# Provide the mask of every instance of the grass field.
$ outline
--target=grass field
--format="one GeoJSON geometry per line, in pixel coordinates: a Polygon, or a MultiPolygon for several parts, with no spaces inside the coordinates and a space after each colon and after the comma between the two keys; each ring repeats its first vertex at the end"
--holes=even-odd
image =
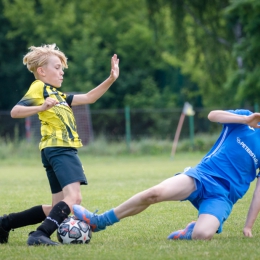
{"type": "MultiPolygon", "coordinates": [[[[27,247],[26,242],[29,231],[35,230],[36,226],[30,226],[11,231],[8,244],[0,245],[0,259],[8,259],[12,260],[19,259],[27,260],[32,259],[109,259],[127,259],[131,260],[138,259],[194,259],[260,259],[259,243],[260,235],[260,221],[256,221],[254,228],[254,238],[244,238],[242,230],[252,194],[254,184],[253,184],[246,196],[236,204],[231,215],[224,225],[223,233],[214,237],[211,241],[168,241],[166,236],[173,231],[185,227],[188,222],[196,219],[197,213],[189,202],[166,202],[154,205],[137,216],[124,219],[112,227],[108,227],[106,231],[94,233],[89,245],[71,245],[56,247],[27,247]]],[[[187,166],[194,166],[200,159],[202,154],[177,154],[173,161],[168,155],[154,156],[132,156],[99,157],[80,155],[89,182],[89,186],[82,186],[83,201],[82,205],[92,211],[99,209],[100,213],[114,207],[136,193],[152,186],[180,171],[187,166]]],[[[19,158],[2,160],[0,167],[1,172],[0,193],[1,204],[0,209],[0,214],[20,211],[35,205],[51,203],[51,196],[44,170],[41,165],[39,156],[34,156],[28,160],[19,158]]],[[[51,238],[56,241],[56,232],[51,238]]]]}

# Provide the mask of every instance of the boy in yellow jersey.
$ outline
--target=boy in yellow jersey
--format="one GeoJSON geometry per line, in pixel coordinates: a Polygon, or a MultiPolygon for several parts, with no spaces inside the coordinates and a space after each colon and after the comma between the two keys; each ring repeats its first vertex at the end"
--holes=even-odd
{"type": "Polygon", "coordinates": [[[39,146],[41,153],[42,162],[47,174],[52,194],[52,206],[48,205],[40,205],[24,211],[7,215],[0,217],[0,243],[7,243],[10,229],[42,222],[36,231],[30,233],[27,242],[28,245],[59,245],[50,239],[50,237],[60,224],[70,213],[74,204],[80,204],[82,199],[80,189],[81,184],[87,184],[87,182],[82,165],[77,154],[77,148],[83,146],[77,132],[76,123],[71,107],[74,106],[94,103],[98,99],[106,92],[119,75],[119,60],[116,54],[111,58],[111,71],[109,77],[97,87],[85,94],[67,95],[58,90],[62,85],[64,73],[64,68],[67,68],[67,59],[63,52],[58,49],[55,44],[51,44],[38,47],[31,46],[28,53],[23,57],[23,62],[34,75],[36,80],[31,85],[24,97],[14,107],[11,112],[12,118],[23,118],[37,114],[41,123],[41,133],[42,137],[39,146]]]}

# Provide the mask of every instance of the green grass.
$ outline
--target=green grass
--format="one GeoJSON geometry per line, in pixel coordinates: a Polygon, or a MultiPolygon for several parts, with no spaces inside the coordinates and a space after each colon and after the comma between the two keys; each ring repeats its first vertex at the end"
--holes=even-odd
{"type": "MultiPolygon", "coordinates": [[[[254,183],[246,196],[236,204],[231,215],[224,225],[223,233],[215,236],[211,241],[169,241],[165,238],[173,231],[185,227],[188,222],[197,218],[197,212],[189,202],[166,202],[154,205],[138,215],[124,219],[120,222],[102,232],[94,233],[91,242],[87,245],[69,245],[57,247],[27,247],[26,242],[29,232],[36,229],[37,225],[24,227],[10,232],[10,239],[8,244],[0,245],[0,259],[8,259],[12,260],[19,259],[89,259],[93,260],[98,259],[127,259],[131,260],[140,259],[236,259],[259,259],[260,251],[259,247],[260,229],[260,224],[257,220],[253,230],[254,238],[244,238],[242,231],[253,190],[254,183]]],[[[100,213],[118,205],[136,193],[152,186],[180,171],[187,166],[193,166],[201,159],[202,154],[177,153],[175,159],[171,160],[169,155],[151,156],[139,156],[135,155],[123,156],[91,156],[79,153],[89,182],[89,186],[82,186],[83,205],[92,211],[99,209],[100,213]]],[[[0,210],[1,214],[20,211],[35,205],[44,204],[49,204],[51,200],[47,179],[38,154],[25,158],[17,158],[1,160],[0,171],[1,169],[0,196],[1,205],[0,210]]],[[[57,241],[56,232],[52,235],[52,239],[57,241]]]]}

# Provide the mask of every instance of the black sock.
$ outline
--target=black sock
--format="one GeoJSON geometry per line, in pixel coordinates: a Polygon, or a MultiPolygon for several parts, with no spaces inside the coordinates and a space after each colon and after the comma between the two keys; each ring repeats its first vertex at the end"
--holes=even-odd
{"type": "Polygon", "coordinates": [[[42,208],[42,205],[39,205],[26,210],[21,212],[15,213],[10,213],[9,215],[5,216],[4,216],[2,221],[3,227],[6,231],[11,231],[9,230],[25,226],[30,225],[36,224],[42,222],[46,217],[42,208]]]}
{"type": "Polygon", "coordinates": [[[64,201],[60,201],[60,202],[56,204],[53,208],[50,213],[44,221],[37,229],[37,231],[41,231],[45,233],[49,238],[54,231],[55,231],[65,218],[67,218],[71,211],[69,207],[64,201]]]}

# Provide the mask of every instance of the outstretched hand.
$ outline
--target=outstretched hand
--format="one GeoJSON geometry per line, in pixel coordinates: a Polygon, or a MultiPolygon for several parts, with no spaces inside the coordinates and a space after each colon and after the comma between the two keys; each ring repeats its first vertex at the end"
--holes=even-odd
{"type": "Polygon", "coordinates": [[[118,59],[116,54],[115,53],[111,59],[111,69],[110,76],[113,80],[114,81],[118,78],[119,74],[119,59],[118,59]]]}
{"type": "Polygon", "coordinates": [[[247,117],[247,124],[252,127],[255,128],[260,128],[260,113],[254,113],[248,116],[247,117]]]}

